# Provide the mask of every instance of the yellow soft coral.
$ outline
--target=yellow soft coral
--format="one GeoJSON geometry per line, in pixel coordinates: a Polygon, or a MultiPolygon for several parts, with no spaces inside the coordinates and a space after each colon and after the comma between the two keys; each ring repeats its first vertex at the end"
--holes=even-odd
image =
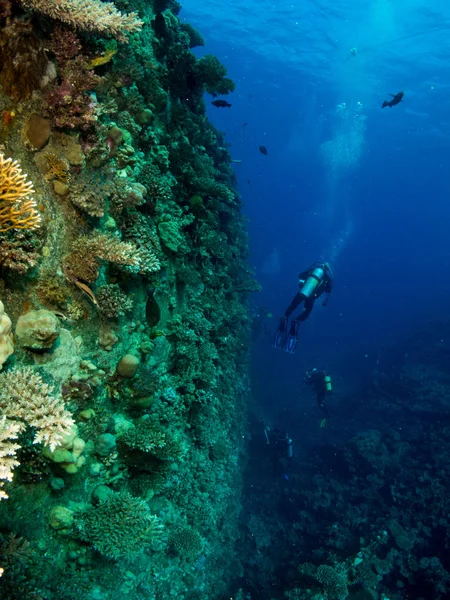
{"type": "Polygon", "coordinates": [[[35,202],[32,197],[34,190],[32,183],[27,180],[27,176],[23,173],[18,163],[0,153],[0,232],[5,232],[11,229],[35,229],[39,227],[41,222],[41,217],[37,211],[35,202]]]}

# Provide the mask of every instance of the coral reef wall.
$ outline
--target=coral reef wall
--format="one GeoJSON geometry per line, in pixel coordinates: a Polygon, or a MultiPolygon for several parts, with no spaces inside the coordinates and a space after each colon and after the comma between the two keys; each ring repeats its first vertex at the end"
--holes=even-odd
{"type": "Polygon", "coordinates": [[[209,599],[226,597],[231,580],[242,575],[236,545],[240,499],[248,359],[246,296],[256,285],[247,266],[247,239],[225,141],[205,117],[204,92],[226,94],[235,87],[221,64],[211,55],[197,60],[190,48],[204,42],[198,32],[178,20],[180,5],[174,0],[119,0],[113,4],[96,0],[0,0],[0,537],[1,597],[8,599],[209,599]]]}

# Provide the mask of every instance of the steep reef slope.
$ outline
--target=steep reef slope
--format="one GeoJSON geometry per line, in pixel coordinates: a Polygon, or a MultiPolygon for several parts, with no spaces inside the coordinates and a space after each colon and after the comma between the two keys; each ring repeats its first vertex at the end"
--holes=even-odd
{"type": "Polygon", "coordinates": [[[256,286],[246,265],[247,241],[226,143],[206,119],[203,93],[226,94],[235,87],[220,63],[211,55],[197,60],[190,49],[204,42],[196,30],[179,22],[176,0],[124,0],[113,5],[96,0],[24,1],[0,0],[0,495],[0,535],[1,597],[10,599],[103,598],[221,598],[241,566],[234,548],[240,507],[240,465],[247,391],[247,316],[244,297],[256,286]]]}

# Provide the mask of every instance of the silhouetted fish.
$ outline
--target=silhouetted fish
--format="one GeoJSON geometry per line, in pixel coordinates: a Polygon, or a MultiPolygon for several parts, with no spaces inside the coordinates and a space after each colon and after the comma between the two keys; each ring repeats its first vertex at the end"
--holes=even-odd
{"type": "Polygon", "coordinates": [[[392,96],[392,100],[388,101],[384,101],[382,105],[382,109],[388,106],[392,108],[394,106],[401,102],[404,96],[404,93],[405,92],[401,91],[395,95],[391,94],[388,95],[392,96]]]}
{"type": "Polygon", "coordinates": [[[259,150],[263,155],[268,155],[268,151],[266,147],[265,146],[261,146],[260,145],[259,150]]]}
{"type": "Polygon", "coordinates": [[[221,108],[229,107],[233,106],[231,104],[224,100],[222,100],[218,99],[220,100],[215,100],[211,103],[216,107],[221,108]]]}
{"type": "Polygon", "coordinates": [[[161,317],[160,308],[154,296],[155,288],[148,288],[147,293],[148,297],[146,305],[146,320],[149,326],[152,327],[156,326],[159,322],[161,317]]]}

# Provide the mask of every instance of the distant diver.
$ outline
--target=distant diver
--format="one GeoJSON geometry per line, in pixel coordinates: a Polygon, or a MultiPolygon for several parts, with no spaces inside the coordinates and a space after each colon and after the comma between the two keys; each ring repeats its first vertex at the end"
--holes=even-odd
{"type": "Polygon", "coordinates": [[[396,94],[390,94],[388,95],[392,96],[392,100],[388,101],[384,101],[382,105],[382,109],[389,106],[391,108],[401,102],[404,96],[404,92],[402,91],[401,91],[396,94]]]}
{"type": "Polygon", "coordinates": [[[264,155],[268,155],[268,151],[266,147],[264,146],[260,146],[259,149],[260,153],[264,155]]]}
{"type": "Polygon", "coordinates": [[[284,315],[281,319],[273,341],[273,347],[279,349],[283,349],[290,354],[294,354],[297,346],[299,323],[305,321],[309,316],[313,308],[316,299],[324,293],[329,294],[323,303],[323,307],[327,304],[329,295],[332,291],[333,279],[333,275],[329,263],[315,263],[310,268],[299,275],[299,290],[286,310],[284,315]],[[295,310],[303,302],[303,309],[299,316],[291,322],[290,327],[288,331],[288,319],[295,310]]]}
{"type": "Polygon", "coordinates": [[[251,319],[251,337],[253,343],[263,336],[271,336],[270,330],[265,320],[272,318],[272,314],[264,307],[254,307],[253,313],[251,319]]]}
{"type": "Polygon", "coordinates": [[[219,108],[229,108],[233,105],[224,100],[218,99],[220,100],[216,100],[212,101],[212,105],[219,108]]]}
{"type": "Polygon", "coordinates": [[[307,371],[304,377],[304,381],[306,385],[311,385],[317,401],[318,406],[324,414],[324,417],[321,422],[320,426],[324,427],[330,415],[326,400],[330,398],[332,394],[332,385],[331,378],[326,371],[315,368],[307,371]]]}

